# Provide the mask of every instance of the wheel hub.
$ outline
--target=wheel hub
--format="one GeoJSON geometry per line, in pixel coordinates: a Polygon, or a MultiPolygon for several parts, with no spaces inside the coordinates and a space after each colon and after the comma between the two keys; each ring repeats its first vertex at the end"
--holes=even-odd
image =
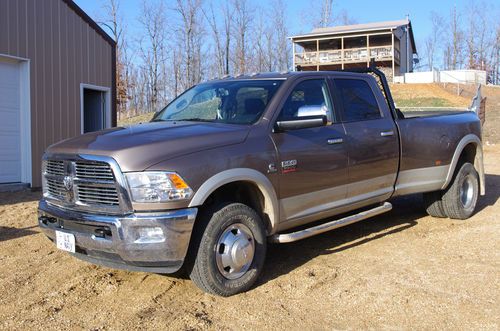
{"type": "Polygon", "coordinates": [[[474,189],[473,185],[472,180],[468,175],[464,180],[460,188],[460,199],[463,206],[466,209],[470,208],[473,202],[474,193],[474,189]]]}
{"type": "Polygon", "coordinates": [[[216,260],[218,269],[225,278],[230,279],[236,279],[244,275],[249,269],[254,257],[255,249],[254,239],[252,233],[248,227],[240,223],[230,225],[230,226],[225,229],[219,238],[216,248],[216,260]]]}

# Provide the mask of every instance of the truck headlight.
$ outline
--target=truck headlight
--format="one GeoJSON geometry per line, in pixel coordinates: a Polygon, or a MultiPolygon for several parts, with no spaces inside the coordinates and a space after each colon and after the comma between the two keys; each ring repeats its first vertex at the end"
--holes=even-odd
{"type": "Polygon", "coordinates": [[[183,200],[191,198],[193,191],[178,174],[171,172],[144,172],[125,173],[130,191],[131,197],[134,202],[144,203],[165,202],[183,200]]]}

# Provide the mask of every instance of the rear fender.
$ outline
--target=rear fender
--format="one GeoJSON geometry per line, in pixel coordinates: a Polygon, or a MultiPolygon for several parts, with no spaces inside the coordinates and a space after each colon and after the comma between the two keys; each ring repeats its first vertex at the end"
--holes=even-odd
{"type": "Polygon", "coordinates": [[[460,140],[456,148],[447,174],[445,183],[442,187],[443,190],[449,185],[452,179],[457,167],[459,159],[467,145],[471,144],[475,145],[476,149],[474,164],[475,169],[479,172],[480,186],[480,194],[483,195],[485,194],[485,176],[483,158],[483,152],[482,143],[478,136],[472,134],[468,134],[460,140]]]}

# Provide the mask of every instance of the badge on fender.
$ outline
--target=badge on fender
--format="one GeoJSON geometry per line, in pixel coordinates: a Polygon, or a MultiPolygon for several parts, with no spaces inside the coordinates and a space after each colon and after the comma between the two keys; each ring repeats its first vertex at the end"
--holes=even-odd
{"type": "Polygon", "coordinates": [[[297,160],[287,160],[281,162],[282,172],[283,173],[287,173],[296,171],[297,165],[297,160]]]}

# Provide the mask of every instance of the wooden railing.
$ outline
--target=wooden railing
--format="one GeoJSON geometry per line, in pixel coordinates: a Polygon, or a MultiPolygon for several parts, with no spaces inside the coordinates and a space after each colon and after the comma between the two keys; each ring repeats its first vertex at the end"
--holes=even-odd
{"type": "MultiPolygon", "coordinates": [[[[353,48],[341,50],[336,50],[305,52],[295,54],[295,65],[314,65],[337,64],[346,63],[369,62],[371,58],[377,61],[392,60],[393,53],[391,46],[376,46],[378,47],[360,48],[353,48]]],[[[394,51],[394,59],[399,62],[400,58],[400,51],[396,49],[394,51]]]]}

